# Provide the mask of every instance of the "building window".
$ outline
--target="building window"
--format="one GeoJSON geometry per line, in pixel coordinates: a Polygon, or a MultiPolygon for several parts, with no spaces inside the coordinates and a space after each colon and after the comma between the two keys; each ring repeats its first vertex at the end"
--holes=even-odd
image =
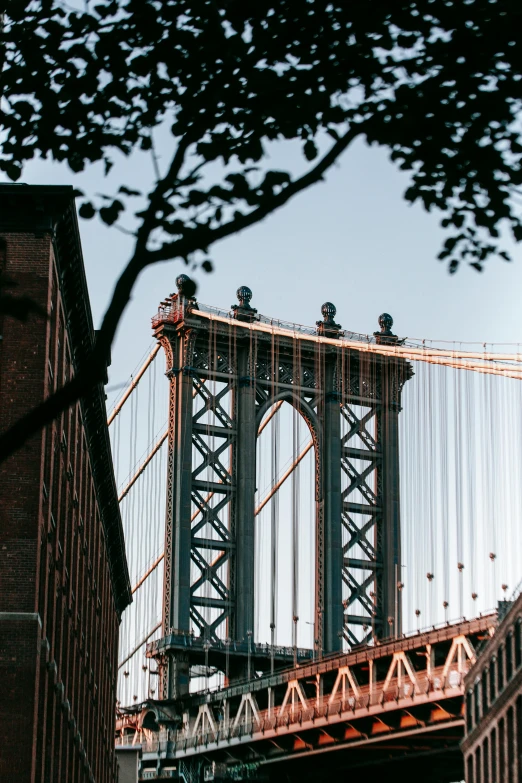
{"type": "Polygon", "coordinates": [[[513,674],[513,634],[509,633],[507,637],[506,646],[506,680],[508,683],[511,679],[513,674]]]}
{"type": "Polygon", "coordinates": [[[515,626],[515,667],[518,669],[522,663],[522,647],[521,640],[522,626],[522,622],[519,618],[515,626]]]}
{"type": "Polygon", "coordinates": [[[476,751],[475,756],[475,777],[476,783],[481,783],[481,769],[482,765],[481,754],[481,747],[479,746],[476,751]]]}
{"type": "Polygon", "coordinates": [[[477,724],[479,723],[481,715],[480,704],[480,681],[477,681],[474,686],[474,723],[477,724]]]}
{"type": "Polygon", "coordinates": [[[468,691],[466,698],[466,722],[468,734],[472,730],[473,724],[473,695],[471,691],[468,691]]]}
{"type": "Polygon", "coordinates": [[[507,714],[507,760],[508,766],[507,783],[515,783],[514,779],[515,763],[514,732],[514,711],[513,707],[509,707],[507,714]]]}
{"type": "Polygon", "coordinates": [[[491,733],[490,752],[491,750],[491,783],[497,783],[497,732],[495,727],[491,733]]]}
{"type": "Polygon", "coordinates": [[[483,745],[483,773],[482,778],[485,783],[490,780],[489,767],[489,741],[488,737],[485,737],[483,745]]]}
{"type": "Polygon", "coordinates": [[[501,692],[504,686],[504,649],[503,645],[500,645],[497,652],[497,688],[499,693],[501,692]]]}
{"type": "Polygon", "coordinates": [[[490,684],[489,693],[489,701],[491,705],[494,701],[496,696],[496,691],[495,687],[496,683],[496,660],[493,658],[490,663],[489,672],[489,686],[490,684]]]}
{"type": "Polygon", "coordinates": [[[499,768],[499,776],[501,783],[504,783],[505,757],[505,718],[500,718],[498,726],[498,742],[499,746],[498,750],[499,768]]]}
{"type": "Polygon", "coordinates": [[[467,759],[467,768],[466,783],[474,783],[474,771],[473,766],[474,758],[471,752],[467,759]]]}
{"type": "Polygon", "coordinates": [[[517,696],[517,699],[515,707],[516,709],[516,731],[517,735],[516,738],[516,742],[515,755],[518,760],[519,771],[518,774],[521,779],[522,777],[522,769],[520,769],[522,762],[522,696],[517,696]]]}
{"type": "Polygon", "coordinates": [[[482,673],[482,686],[481,690],[482,700],[482,706],[483,714],[488,708],[488,686],[487,679],[488,671],[486,667],[482,673]]]}

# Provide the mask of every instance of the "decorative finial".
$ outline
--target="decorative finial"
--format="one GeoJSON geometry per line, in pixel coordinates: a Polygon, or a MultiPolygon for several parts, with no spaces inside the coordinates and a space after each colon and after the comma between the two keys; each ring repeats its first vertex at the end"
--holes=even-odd
{"type": "Polygon", "coordinates": [[[185,285],[190,278],[185,274],[181,274],[179,275],[178,275],[175,282],[176,282],[176,286],[179,294],[183,294],[183,289],[185,285]]]}
{"type": "Polygon", "coordinates": [[[335,306],[330,302],[325,302],[321,308],[321,312],[323,316],[324,322],[329,324],[333,323],[335,316],[337,311],[335,306]]]}
{"type": "Polygon", "coordinates": [[[404,341],[399,341],[396,335],[391,331],[393,324],[393,319],[391,315],[387,313],[383,313],[379,316],[378,321],[380,328],[380,332],[374,332],[374,335],[378,344],[400,344],[404,341]]]}
{"type": "Polygon", "coordinates": [[[241,307],[250,308],[250,302],[252,298],[252,290],[247,286],[240,286],[236,293],[239,303],[241,307]]]}
{"type": "Polygon", "coordinates": [[[179,274],[176,279],[176,286],[178,290],[178,295],[184,297],[188,299],[194,299],[197,287],[195,283],[188,275],[184,274],[179,274]]]}
{"type": "Polygon", "coordinates": [[[257,310],[251,307],[250,302],[252,298],[252,290],[247,286],[242,286],[238,287],[236,294],[240,305],[233,304],[231,308],[232,309],[234,318],[241,321],[251,322],[255,320],[257,310]]]}
{"type": "Polygon", "coordinates": [[[337,311],[335,305],[330,302],[325,302],[320,309],[323,316],[323,321],[316,321],[318,335],[321,335],[335,338],[339,336],[339,332],[341,328],[340,324],[335,323],[334,319],[337,311]]]}
{"type": "Polygon", "coordinates": [[[379,317],[378,322],[382,333],[392,336],[391,329],[393,325],[393,319],[391,315],[387,313],[382,313],[379,317]]]}

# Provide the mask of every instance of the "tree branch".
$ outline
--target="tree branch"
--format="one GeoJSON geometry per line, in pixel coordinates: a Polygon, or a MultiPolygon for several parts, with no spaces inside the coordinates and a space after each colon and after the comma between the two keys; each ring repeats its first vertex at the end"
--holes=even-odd
{"type": "Polygon", "coordinates": [[[215,242],[241,231],[261,221],[267,216],[285,204],[295,195],[321,179],[324,174],[362,131],[361,126],[355,126],[340,138],[314,167],[284,188],[276,195],[268,197],[265,202],[248,214],[239,216],[228,222],[214,229],[203,227],[197,230],[198,237],[202,236],[204,240],[196,245],[190,238],[186,238],[165,244],[157,250],[149,252],[150,264],[179,257],[184,257],[190,253],[209,246],[215,242]]]}
{"type": "Polygon", "coordinates": [[[97,334],[96,345],[73,379],[24,416],[0,436],[0,462],[6,459],[42,428],[99,383],[103,378],[106,360],[120,320],[129,301],[135,283],[142,270],[153,263],[178,257],[183,257],[196,250],[210,245],[259,222],[271,213],[288,202],[293,196],[319,180],[349,145],[362,131],[360,126],[356,126],[339,139],[313,168],[247,215],[240,216],[217,228],[197,231],[197,237],[203,236],[203,241],[187,238],[165,245],[157,251],[147,250],[147,243],[155,226],[155,214],[166,191],[175,184],[191,141],[187,136],[181,140],[165,177],[157,185],[152,195],[142,223],[137,232],[135,252],[117,281],[111,301],[104,316],[101,328],[97,334]]]}

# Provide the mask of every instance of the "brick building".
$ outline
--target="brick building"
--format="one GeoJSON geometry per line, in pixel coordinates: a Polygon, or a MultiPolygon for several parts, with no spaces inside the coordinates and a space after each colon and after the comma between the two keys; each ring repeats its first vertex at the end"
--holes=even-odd
{"type": "Polygon", "coordinates": [[[522,593],[513,603],[501,602],[499,609],[507,612],[495,631],[494,635],[485,645],[476,662],[467,674],[465,681],[466,703],[466,733],[462,745],[465,761],[466,783],[519,783],[522,779],[522,593]]]}
{"type": "MultiPolygon", "coordinates": [[[[0,466],[0,783],[63,783],[89,781],[108,783],[115,780],[114,730],[118,635],[121,613],[131,600],[130,587],[107,428],[104,391],[101,384],[0,466]]],[[[0,185],[0,272],[18,284],[13,293],[31,297],[49,316],[31,316],[26,323],[0,316],[0,432],[63,383],[77,370],[94,337],[72,188],[0,185]]]]}

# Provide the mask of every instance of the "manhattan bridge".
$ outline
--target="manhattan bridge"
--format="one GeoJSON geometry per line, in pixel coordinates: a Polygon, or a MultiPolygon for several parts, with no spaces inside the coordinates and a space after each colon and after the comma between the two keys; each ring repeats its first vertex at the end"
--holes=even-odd
{"type": "Polygon", "coordinates": [[[242,285],[230,311],[207,306],[184,294],[188,278],[179,275],[176,293],[165,298],[152,320],[154,345],[110,413],[109,420],[134,599],[122,621],[118,678],[117,743],[140,746],[140,780],[313,780],[353,770],[372,775],[391,771],[406,780],[458,781],[464,776],[459,744],[464,732],[463,679],[484,641],[495,631],[498,606],[508,599],[519,578],[521,490],[522,356],[519,346],[444,344],[395,336],[392,317],[382,313],[377,332],[367,335],[350,332],[337,323],[335,305],[325,302],[315,327],[305,327],[262,316],[252,305],[252,290],[242,285]]]}

